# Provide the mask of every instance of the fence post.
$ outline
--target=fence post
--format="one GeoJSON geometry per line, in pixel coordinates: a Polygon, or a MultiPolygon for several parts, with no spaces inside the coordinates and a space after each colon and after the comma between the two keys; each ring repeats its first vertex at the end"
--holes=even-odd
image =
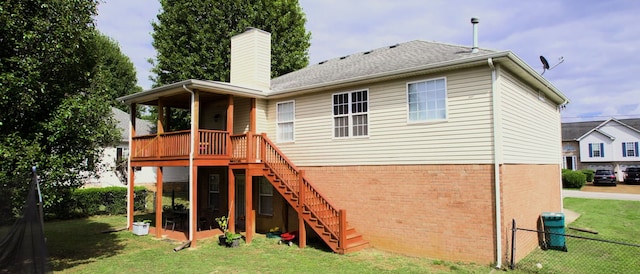
{"type": "Polygon", "coordinates": [[[513,270],[515,267],[515,253],[516,247],[515,249],[516,230],[516,223],[515,219],[512,219],[512,234],[511,249],[510,268],[511,269],[513,270]]]}

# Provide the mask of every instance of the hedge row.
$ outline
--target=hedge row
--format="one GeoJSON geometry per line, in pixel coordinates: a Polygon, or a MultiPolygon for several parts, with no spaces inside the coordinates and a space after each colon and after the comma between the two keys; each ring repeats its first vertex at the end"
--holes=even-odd
{"type": "MultiPolygon", "coordinates": [[[[93,216],[94,215],[114,215],[127,213],[127,187],[106,187],[104,188],[89,188],[77,189],[73,191],[65,198],[62,206],[45,211],[46,219],[64,219],[93,216]]],[[[145,201],[148,191],[143,187],[134,187],[134,210],[145,210],[145,201]]]]}

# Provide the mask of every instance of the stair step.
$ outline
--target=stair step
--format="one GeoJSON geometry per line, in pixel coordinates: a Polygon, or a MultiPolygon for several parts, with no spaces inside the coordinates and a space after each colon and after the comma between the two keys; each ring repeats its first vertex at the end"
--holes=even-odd
{"type": "Polygon", "coordinates": [[[366,248],[369,246],[369,242],[364,240],[360,240],[362,241],[354,242],[356,243],[347,244],[345,249],[343,250],[344,254],[356,252],[366,248]]]}

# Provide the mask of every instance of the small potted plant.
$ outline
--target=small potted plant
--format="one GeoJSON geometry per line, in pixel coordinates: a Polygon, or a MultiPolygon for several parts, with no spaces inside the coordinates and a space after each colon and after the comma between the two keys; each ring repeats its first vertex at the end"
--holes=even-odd
{"type": "Polygon", "coordinates": [[[242,236],[239,234],[231,232],[228,229],[228,220],[229,220],[227,216],[223,216],[215,218],[215,220],[218,224],[219,228],[223,231],[224,234],[220,235],[219,238],[219,244],[221,245],[225,245],[229,247],[235,247],[239,246],[239,243],[242,236]]]}
{"type": "Polygon", "coordinates": [[[151,221],[152,220],[144,219],[146,220],[138,221],[133,223],[133,234],[141,236],[146,235],[149,233],[149,229],[151,221]]]}

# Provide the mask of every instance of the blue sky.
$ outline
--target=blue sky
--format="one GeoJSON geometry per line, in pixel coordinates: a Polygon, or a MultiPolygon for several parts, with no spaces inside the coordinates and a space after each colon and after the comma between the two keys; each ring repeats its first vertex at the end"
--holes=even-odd
{"type": "MultiPolygon", "coordinates": [[[[445,1],[405,0],[386,1],[380,0],[301,0],[300,4],[307,17],[306,29],[313,35],[309,52],[311,63],[412,40],[422,40],[464,45],[472,45],[472,32],[471,17],[479,17],[479,46],[483,48],[512,51],[537,71],[542,72],[539,56],[544,55],[553,67],[561,56],[565,61],[554,69],[543,75],[570,98],[571,102],[562,113],[564,122],[587,120],[604,120],[614,116],[619,119],[640,117],[640,29],[637,25],[640,18],[640,1],[624,0],[575,0],[555,1],[547,0],[529,1],[483,0],[468,1],[454,0],[445,1]]],[[[99,7],[97,26],[105,34],[118,41],[122,50],[132,61],[136,67],[140,86],[147,90],[151,85],[149,78],[151,66],[146,60],[155,56],[155,51],[151,45],[151,25],[160,9],[160,4],[154,0],[105,0],[99,7]]]]}

